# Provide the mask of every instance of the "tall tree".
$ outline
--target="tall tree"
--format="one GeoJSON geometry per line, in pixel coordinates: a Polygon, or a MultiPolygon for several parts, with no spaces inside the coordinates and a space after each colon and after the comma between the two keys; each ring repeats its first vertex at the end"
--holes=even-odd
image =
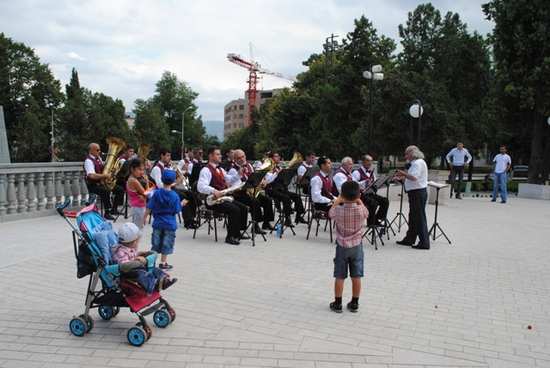
{"type": "MultiPolygon", "coordinates": [[[[503,145],[509,143],[513,156],[515,151],[530,156],[529,183],[540,183],[540,175],[543,170],[545,142],[549,128],[545,122],[550,114],[550,47],[548,43],[550,36],[550,2],[543,0],[517,0],[513,1],[495,0],[483,5],[483,10],[489,20],[495,21],[495,25],[490,41],[493,48],[495,78],[492,99],[494,109],[491,112],[492,123],[507,130],[515,131],[519,135],[508,141],[502,141],[503,145]]],[[[513,159],[517,162],[517,153],[513,159]]]]}
{"type": "Polygon", "coordinates": [[[11,159],[16,162],[48,161],[50,157],[49,149],[50,145],[51,117],[51,112],[59,106],[63,100],[60,82],[55,79],[47,64],[42,64],[32,49],[22,43],[16,42],[0,33],[0,103],[3,107],[5,116],[8,141],[11,151],[11,159]]]}
{"type": "Polygon", "coordinates": [[[149,157],[156,159],[160,148],[167,148],[167,142],[169,142],[170,136],[169,128],[166,122],[165,112],[161,106],[156,103],[151,99],[145,100],[139,99],[135,101],[135,108],[133,111],[135,114],[135,121],[133,131],[136,139],[140,142],[148,144],[152,147],[151,152],[149,157]]]}

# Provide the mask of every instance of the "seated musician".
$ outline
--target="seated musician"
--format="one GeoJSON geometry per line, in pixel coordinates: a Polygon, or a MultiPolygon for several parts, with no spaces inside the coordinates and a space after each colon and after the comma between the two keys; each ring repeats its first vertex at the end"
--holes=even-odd
{"type": "MultiPolygon", "coordinates": [[[[216,146],[212,146],[207,149],[208,164],[201,169],[198,181],[197,188],[198,192],[204,195],[214,195],[217,200],[223,195],[221,192],[229,187],[229,185],[235,185],[242,181],[239,175],[230,176],[219,165],[222,159],[220,149],[216,146]]],[[[237,201],[227,202],[229,201],[223,201],[212,206],[206,204],[206,208],[226,214],[228,218],[227,233],[225,240],[226,243],[234,245],[240,245],[240,239],[250,239],[243,231],[247,229],[248,207],[242,203],[237,201]]]]}
{"type": "Polygon", "coordinates": [[[88,147],[89,153],[84,162],[85,180],[89,193],[97,194],[101,199],[104,211],[104,218],[108,220],[114,220],[116,215],[118,215],[117,207],[123,204],[125,191],[123,187],[119,185],[115,185],[112,190],[114,197],[114,203],[111,205],[111,190],[105,186],[101,184],[102,179],[113,179],[109,173],[103,175],[104,164],[100,156],[101,150],[99,144],[95,143],[91,143],[88,147]]]}
{"type": "MultiPolygon", "coordinates": [[[[252,219],[256,224],[255,233],[261,234],[265,234],[265,230],[274,230],[270,223],[274,218],[273,204],[272,199],[261,193],[260,193],[255,197],[249,195],[247,190],[240,190],[233,193],[235,200],[247,205],[251,210],[252,219]],[[263,221],[263,224],[261,230],[258,224],[263,221]]],[[[237,175],[240,176],[242,181],[245,183],[253,172],[253,168],[246,160],[246,156],[243,150],[238,149],[234,151],[233,160],[228,173],[231,176],[237,175]]],[[[261,181],[264,188],[266,184],[264,180],[261,181]]]]}
{"type": "Polygon", "coordinates": [[[329,157],[323,156],[319,158],[318,163],[320,170],[317,174],[312,177],[310,181],[310,187],[311,199],[314,204],[315,209],[328,212],[331,206],[335,201],[339,195],[332,179],[328,176],[332,169],[332,163],[329,157]]]}
{"type": "MultiPolygon", "coordinates": [[[[369,224],[376,224],[379,226],[384,226],[384,222],[387,217],[387,213],[389,208],[389,199],[373,192],[371,193],[365,193],[362,197],[362,201],[369,210],[369,214],[375,214],[375,216],[369,216],[369,224]]],[[[376,176],[372,168],[373,160],[370,155],[364,155],[362,158],[362,166],[353,172],[353,179],[358,182],[362,191],[363,191],[370,186],[376,181],[376,176]]]]}
{"type": "Polygon", "coordinates": [[[285,215],[285,221],[284,226],[293,227],[293,225],[290,217],[292,213],[292,202],[294,202],[296,216],[295,223],[308,223],[303,217],[305,212],[301,197],[298,193],[288,191],[288,188],[277,188],[274,184],[276,179],[282,168],[280,165],[281,159],[278,152],[271,152],[270,157],[276,165],[273,173],[268,173],[265,178],[267,184],[266,189],[266,194],[270,197],[278,200],[283,203],[283,211],[285,215]]]}
{"type": "Polygon", "coordinates": [[[300,184],[304,176],[308,169],[312,168],[315,158],[315,153],[312,151],[307,151],[305,155],[305,159],[298,168],[297,171],[297,179],[296,181],[298,185],[302,190],[303,194],[309,194],[309,183],[304,184],[300,184]]]}
{"type": "Polygon", "coordinates": [[[185,154],[183,158],[177,163],[178,167],[182,172],[188,176],[187,169],[188,165],[192,160],[194,156],[193,155],[193,150],[189,151],[186,156],[185,154]]]}
{"type": "Polygon", "coordinates": [[[137,156],[134,152],[134,148],[132,146],[128,145],[124,148],[124,149],[122,154],[119,156],[119,160],[122,166],[127,161],[134,160],[132,159],[137,158],[137,156]]]}
{"type": "Polygon", "coordinates": [[[229,171],[230,168],[233,162],[234,148],[227,148],[224,153],[226,155],[220,164],[220,165],[224,170],[229,171]]]}
{"type": "Polygon", "coordinates": [[[189,162],[187,166],[187,173],[190,185],[193,186],[198,180],[200,171],[204,165],[203,160],[203,151],[202,147],[194,147],[192,150],[192,157],[189,162]]]}
{"type": "Polygon", "coordinates": [[[271,151],[271,149],[267,148],[265,148],[262,154],[262,159],[259,160],[255,162],[254,167],[259,166],[261,166],[264,162],[266,158],[270,157],[271,151]]]}
{"type": "Polygon", "coordinates": [[[341,193],[341,187],[344,182],[349,180],[353,180],[352,174],[353,166],[353,160],[348,156],[342,159],[340,168],[334,173],[333,177],[333,181],[338,193],[341,193]]]}
{"type": "MultiPolygon", "coordinates": [[[[188,200],[188,205],[182,207],[182,213],[184,220],[184,226],[188,229],[194,229],[196,225],[194,220],[196,213],[196,202],[193,193],[189,190],[177,188],[175,187],[183,182],[183,178],[178,176],[171,189],[178,194],[180,201],[184,199],[188,200]]],[[[150,175],[153,182],[158,187],[160,182],[162,188],[162,182],[161,180],[162,174],[165,169],[174,170],[171,161],[171,152],[166,148],[161,148],[159,151],[159,159],[152,168],[150,175]]]]}

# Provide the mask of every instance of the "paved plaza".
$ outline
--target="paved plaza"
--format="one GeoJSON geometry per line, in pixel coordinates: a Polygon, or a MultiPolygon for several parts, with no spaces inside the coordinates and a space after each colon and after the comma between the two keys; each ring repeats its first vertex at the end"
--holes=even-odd
{"type": "MultiPolygon", "coordinates": [[[[219,242],[203,228],[198,230],[196,239],[192,239],[193,231],[178,229],[175,252],[168,260],[176,268],[170,273],[180,281],[162,294],[177,312],[177,319],[165,329],[157,327],[147,315],[154,336],[141,347],[130,346],[125,334],[138,320],[127,308],[110,321],[101,320],[95,309],[90,313],[96,323],[94,329],[82,337],[72,335],[68,327],[72,316],[83,314],[88,278],[77,279],[70,226],[58,216],[0,223],[0,275],[0,367],[267,367],[356,368],[438,367],[453,368],[477,367],[498,368],[550,367],[550,201],[523,199],[512,196],[505,205],[483,198],[447,199],[439,209],[439,223],[452,242],[440,237],[433,242],[431,251],[417,250],[394,244],[403,237],[406,226],[376,251],[365,241],[365,274],[359,312],[338,314],[330,311],[329,304],[333,299],[332,261],[335,245],[330,243],[328,231],[306,240],[307,225],[297,225],[295,237],[288,230],[280,240],[274,234],[256,238],[255,248],[248,239],[238,246],[224,244],[225,229],[221,230],[219,242]]],[[[146,227],[140,249],[149,247],[151,228],[146,227]]],[[[351,299],[351,283],[347,280],[344,292],[344,303],[351,299]]],[[[435,206],[427,205],[428,222],[433,223],[435,206]]],[[[391,201],[390,218],[399,210],[399,202],[391,201]]],[[[127,219],[115,222],[116,230],[127,219]]]]}

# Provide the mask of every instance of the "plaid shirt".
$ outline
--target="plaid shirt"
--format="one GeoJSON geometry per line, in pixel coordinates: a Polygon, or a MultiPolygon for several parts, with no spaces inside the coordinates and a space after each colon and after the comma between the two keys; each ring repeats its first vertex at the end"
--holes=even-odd
{"type": "Polygon", "coordinates": [[[113,255],[113,260],[118,264],[124,263],[132,260],[136,257],[136,253],[135,249],[130,248],[123,245],[120,245],[116,251],[113,255]]]}
{"type": "Polygon", "coordinates": [[[362,241],[364,221],[368,218],[369,214],[368,210],[365,206],[354,203],[345,203],[344,201],[343,205],[333,208],[329,213],[331,219],[335,221],[336,225],[336,230],[337,236],[336,243],[344,248],[352,248],[360,245],[362,241]]]}

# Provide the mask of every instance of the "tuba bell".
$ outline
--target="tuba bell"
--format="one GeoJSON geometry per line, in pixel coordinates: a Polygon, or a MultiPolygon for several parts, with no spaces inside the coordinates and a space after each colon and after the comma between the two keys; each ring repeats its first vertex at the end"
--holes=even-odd
{"type": "Polygon", "coordinates": [[[293,157],[286,167],[286,169],[296,168],[304,161],[302,155],[298,152],[294,152],[294,156],[293,157]]]}
{"type": "Polygon", "coordinates": [[[147,144],[143,143],[139,143],[137,154],[138,158],[143,159],[141,160],[145,161],[147,160],[147,156],[149,153],[151,149],[151,146],[147,144]]]}
{"type": "Polygon", "coordinates": [[[120,161],[118,157],[118,154],[126,144],[123,140],[115,137],[110,137],[106,139],[107,144],[108,142],[109,147],[102,174],[109,174],[111,178],[107,179],[101,179],[100,183],[104,186],[111,190],[115,187],[116,183],[116,175],[122,166],[120,161]]]}

